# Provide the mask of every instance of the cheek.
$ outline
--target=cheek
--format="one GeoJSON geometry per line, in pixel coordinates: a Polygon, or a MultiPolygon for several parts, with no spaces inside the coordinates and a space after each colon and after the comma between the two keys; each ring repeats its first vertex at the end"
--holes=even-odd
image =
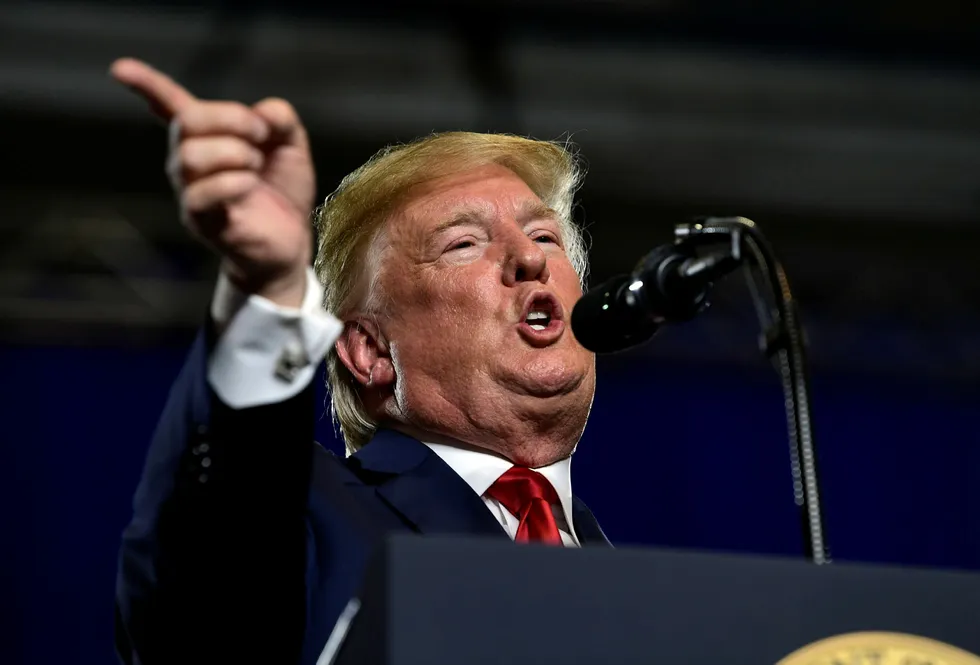
{"type": "Polygon", "coordinates": [[[563,304],[571,308],[583,294],[578,275],[572,267],[566,260],[561,262],[556,262],[551,269],[551,283],[562,299],[563,304]]]}
{"type": "Polygon", "coordinates": [[[425,300],[435,310],[450,312],[467,312],[471,314],[492,309],[499,298],[499,278],[491,274],[479,263],[470,265],[441,270],[428,275],[420,284],[421,289],[425,294],[425,300]]]}
{"type": "Polygon", "coordinates": [[[498,322],[499,295],[494,278],[472,267],[464,269],[444,270],[416,277],[411,289],[396,289],[391,300],[391,339],[407,350],[411,349],[413,357],[434,356],[441,351],[453,350],[457,358],[468,349],[476,350],[491,340],[498,322]]]}
{"type": "Polygon", "coordinates": [[[473,348],[492,342],[498,335],[500,298],[498,281],[480,271],[472,270],[455,271],[440,282],[433,294],[433,313],[456,338],[444,341],[449,345],[473,348]]]}

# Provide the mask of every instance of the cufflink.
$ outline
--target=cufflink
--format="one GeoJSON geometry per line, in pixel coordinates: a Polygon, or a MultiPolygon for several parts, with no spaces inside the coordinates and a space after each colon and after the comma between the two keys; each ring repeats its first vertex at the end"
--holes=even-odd
{"type": "Polygon", "coordinates": [[[280,379],[289,383],[293,382],[300,370],[309,365],[309,360],[304,350],[297,345],[287,345],[280,356],[276,365],[275,376],[280,379]]]}

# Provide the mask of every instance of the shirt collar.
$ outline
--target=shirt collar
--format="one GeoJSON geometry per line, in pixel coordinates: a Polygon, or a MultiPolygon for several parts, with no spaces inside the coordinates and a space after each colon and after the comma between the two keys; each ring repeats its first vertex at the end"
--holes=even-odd
{"type": "MultiPolygon", "coordinates": [[[[507,470],[515,465],[509,460],[489,452],[445,444],[422,442],[427,446],[448,465],[481,497],[507,470]]],[[[563,515],[568,526],[573,530],[572,511],[572,494],[570,472],[571,457],[567,457],[549,465],[534,469],[545,477],[555,489],[560,501],[563,515]]]]}

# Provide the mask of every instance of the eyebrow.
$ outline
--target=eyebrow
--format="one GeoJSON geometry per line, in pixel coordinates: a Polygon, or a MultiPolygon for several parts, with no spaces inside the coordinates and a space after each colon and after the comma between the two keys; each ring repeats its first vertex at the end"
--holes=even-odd
{"type": "MultiPolygon", "coordinates": [[[[450,216],[430,231],[430,235],[436,235],[447,230],[464,224],[485,222],[493,214],[488,204],[482,205],[467,204],[452,212],[450,216]]],[[[526,200],[518,205],[517,221],[523,225],[536,220],[549,220],[558,221],[559,215],[555,210],[540,201],[526,200]]]]}
{"type": "Polygon", "coordinates": [[[518,221],[523,224],[536,220],[542,220],[546,219],[556,221],[560,220],[557,212],[552,208],[540,201],[534,200],[526,200],[520,204],[518,212],[518,221]]]}
{"type": "Polygon", "coordinates": [[[451,212],[449,217],[440,223],[428,233],[433,236],[451,228],[470,223],[477,223],[484,222],[491,216],[490,205],[480,205],[466,204],[451,212]]]}

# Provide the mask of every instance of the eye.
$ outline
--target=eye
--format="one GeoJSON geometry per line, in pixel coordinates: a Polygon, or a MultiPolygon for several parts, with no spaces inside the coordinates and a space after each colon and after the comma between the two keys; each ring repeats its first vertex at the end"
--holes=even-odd
{"type": "Polygon", "coordinates": [[[447,248],[447,251],[451,251],[459,249],[464,249],[475,246],[475,243],[471,240],[461,240],[453,243],[447,248]]]}
{"type": "Polygon", "coordinates": [[[533,238],[534,242],[545,243],[558,244],[557,239],[553,236],[549,234],[543,234],[533,238]]]}

